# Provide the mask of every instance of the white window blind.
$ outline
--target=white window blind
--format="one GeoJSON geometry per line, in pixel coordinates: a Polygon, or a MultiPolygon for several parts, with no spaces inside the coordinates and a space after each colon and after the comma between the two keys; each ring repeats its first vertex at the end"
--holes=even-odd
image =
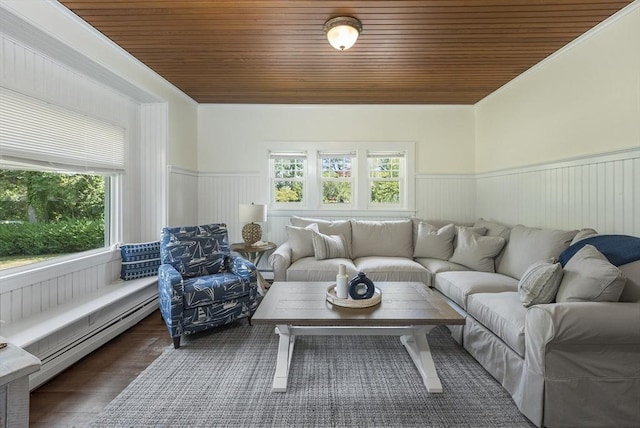
{"type": "Polygon", "coordinates": [[[0,88],[0,164],[23,163],[34,163],[54,168],[75,171],[114,172],[123,172],[125,165],[125,130],[110,123],[29,97],[4,88],[0,88]]]}

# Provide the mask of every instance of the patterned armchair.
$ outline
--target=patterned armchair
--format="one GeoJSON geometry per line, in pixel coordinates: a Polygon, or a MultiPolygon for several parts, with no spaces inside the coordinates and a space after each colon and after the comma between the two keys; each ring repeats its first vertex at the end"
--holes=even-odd
{"type": "Polygon", "coordinates": [[[160,246],[161,264],[158,272],[159,302],[162,315],[173,339],[175,349],[179,348],[181,335],[193,333],[232,322],[246,317],[250,318],[258,306],[257,275],[255,266],[244,258],[230,255],[226,224],[219,223],[199,226],[168,228],[163,228],[160,246]]]}

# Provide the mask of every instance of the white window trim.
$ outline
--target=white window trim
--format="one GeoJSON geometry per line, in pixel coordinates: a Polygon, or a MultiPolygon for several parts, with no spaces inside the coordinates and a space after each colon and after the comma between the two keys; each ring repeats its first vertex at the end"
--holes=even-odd
{"type": "Polygon", "coordinates": [[[295,143],[275,142],[264,142],[264,159],[267,159],[267,167],[264,173],[267,178],[265,190],[270,199],[269,212],[273,214],[299,213],[303,211],[307,214],[314,212],[326,215],[331,212],[337,215],[343,215],[347,212],[351,215],[360,215],[371,211],[386,214],[392,212],[398,214],[415,212],[415,142],[308,142],[295,143]],[[321,203],[321,194],[319,162],[319,152],[352,152],[356,152],[355,168],[358,172],[354,179],[356,188],[356,196],[354,204],[348,207],[343,207],[321,203]],[[368,186],[369,180],[368,173],[367,156],[368,152],[400,152],[404,154],[404,181],[401,187],[401,204],[392,206],[379,204],[369,204],[368,186]],[[272,178],[273,174],[270,154],[273,152],[306,152],[306,176],[305,193],[302,204],[274,204],[272,178]]]}

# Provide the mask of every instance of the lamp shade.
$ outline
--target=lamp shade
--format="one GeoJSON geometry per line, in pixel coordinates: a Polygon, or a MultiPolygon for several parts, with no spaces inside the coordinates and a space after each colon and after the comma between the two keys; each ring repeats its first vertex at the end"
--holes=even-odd
{"type": "Polygon", "coordinates": [[[244,223],[263,222],[267,220],[267,205],[245,204],[241,204],[239,207],[239,220],[244,223]]]}

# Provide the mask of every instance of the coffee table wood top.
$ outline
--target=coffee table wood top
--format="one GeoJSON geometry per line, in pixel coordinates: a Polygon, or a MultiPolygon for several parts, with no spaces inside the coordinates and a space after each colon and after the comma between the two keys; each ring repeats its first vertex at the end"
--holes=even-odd
{"type": "Polygon", "coordinates": [[[333,305],[326,301],[326,291],[332,282],[274,282],[252,318],[252,322],[259,324],[284,324],[300,326],[396,326],[419,325],[464,325],[464,318],[457,312],[438,294],[421,283],[415,282],[376,282],[375,286],[382,291],[382,302],[376,306],[365,308],[346,308],[333,305]]]}

